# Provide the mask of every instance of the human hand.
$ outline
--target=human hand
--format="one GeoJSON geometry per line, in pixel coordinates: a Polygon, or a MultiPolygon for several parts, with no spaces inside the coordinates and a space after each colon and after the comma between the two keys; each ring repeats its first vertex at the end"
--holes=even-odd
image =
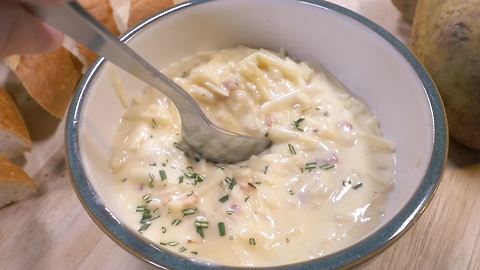
{"type": "Polygon", "coordinates": [[[0,60],[12,54],[28,54],[53,50],[59,47],[63,40],[63,34],[44,23],[32,15],[25,7],[22,3],[49,4],[61,2],[63,0],[0,0],[0,60]]]}

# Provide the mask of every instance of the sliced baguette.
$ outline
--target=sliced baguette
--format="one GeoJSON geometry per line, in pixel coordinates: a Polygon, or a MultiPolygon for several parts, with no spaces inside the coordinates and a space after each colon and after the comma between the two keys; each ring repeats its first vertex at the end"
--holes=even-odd
{"type": "Polygon", "coordinates": [[[18,166],[1,156],[0,157],[0,207],[2,207],[13,202],[23,200],[31,196],[35,193],[37,189],[36,185],[30,177],[18,166]]]}
{"type": "Polygon", "coordinates": [[[173,0],[131,0],[130,15],[128,21],[128,27],[131,27],[137,24],[143,20],[156,14],[165,9],[169,8],[175,4],[173,0]]]}
{"type": "Polygon", "coordinates": [[[10,68],[20,80],[28,92],[36,102],[52,115],[58,118],[62,118],[71,99],[77,84],[81,77],[82,63],[68,51],[62,47],[52,52],[42,54],[22,55],[17,55],[9,57],[5,61],[10,68]]]}
{"type": "MultiPolygon", "coordinates": [[[[116,36],[120,34],[115,21],[112,8],[110,4],[109,0],[79,0],[78,2],[92,15],[107,28],[110,32],[116,36]]],[[[86,60],[87,65],[89,66],[98,58],[97,54],[81,44],[77,44],[80,53],[86,60]]]]}
{"type": "Polygon", "coordinates": [[[16,104],[5,89],[0,88],[0,153],[10,157],[15,157],[22,153],[22,152],[31,150],[32,144],[29,133],[23,118],[16,104]]]}

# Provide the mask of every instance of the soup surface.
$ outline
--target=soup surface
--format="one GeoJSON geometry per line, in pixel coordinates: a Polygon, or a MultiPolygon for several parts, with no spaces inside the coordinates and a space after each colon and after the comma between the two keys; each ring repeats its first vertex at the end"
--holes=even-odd
{"type": "Polygon", "coordinates": [[[305,63],[298,63],[286,56],[268,51],[239,47],[220,51],[201,53],[172,64],[163,72],[190,93],[213,122],[230,131],[258,136],[266,136],[274,142],[270,148],[246,161],[235,164],[215,164],[200,158],[187,157],[182,139],[180,118],[173,104],[159,92],[148,88],[134,100],[122,119],[114,141],[111,168],[116,178],[110,182],[118,192],[117,208],[124,210],[125,223],[158,245],[193,259],[229,265],[266,266],[286,264],[318,257],[337,251],[366,236],[379,224],[394,182],[394,146],[383,137],[378,122],[363,102],[346,91],[344,87],[324,70],[314,70],[305,63]]]}

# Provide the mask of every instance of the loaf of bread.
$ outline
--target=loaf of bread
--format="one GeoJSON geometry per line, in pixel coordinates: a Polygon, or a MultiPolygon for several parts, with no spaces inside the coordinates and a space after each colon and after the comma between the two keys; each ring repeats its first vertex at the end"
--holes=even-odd
{"type": "Polygon", "coordinates": [[[35,184],[29,176],[18,166],[14,164],[5,158],[0,155],[0,207],[4,206],[13,202],[16,202],[27,198],[31,196],[36,192],[37,188],[35,184]]]}
{"type": "Polygon", "coordinates": [[[16,104],[5,89],[0,88],[0,153],[6,156],[15,157],[25,151],[29,151],[32,146],[32,142],[29,133],[22,116],[16,104]]]}

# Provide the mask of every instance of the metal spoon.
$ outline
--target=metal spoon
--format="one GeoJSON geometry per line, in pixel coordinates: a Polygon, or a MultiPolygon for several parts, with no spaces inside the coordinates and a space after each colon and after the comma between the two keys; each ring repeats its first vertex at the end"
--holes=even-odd
{"type": "Polygon", "coordinates": [[[222,163],[233,163],[245,160],[251,156],[259,153],[271,145],[271,141],[265,138],[259,138],[233,133],[222,129],[211,122],[191,96],[175,83],[161,73],[135,52],[115,37],[77,3],[73,1],[68,3],[49,5],[32,5],[28,6],[35,15],[72,38],[88,47],[111,62],[157,89],[174,102],[181,116],[183,139],[193,150],[209,160],[222,163]]]}

